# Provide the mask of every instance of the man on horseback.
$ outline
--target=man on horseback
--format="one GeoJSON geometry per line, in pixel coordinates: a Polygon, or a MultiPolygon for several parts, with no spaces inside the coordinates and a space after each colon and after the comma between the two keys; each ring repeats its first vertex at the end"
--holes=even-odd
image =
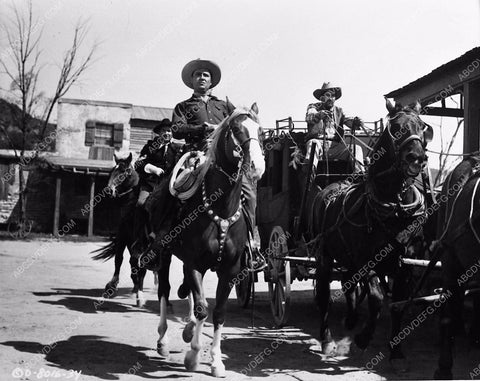
{"type": "Polygon", "coordinates": [[[353,118],[349,118],[344,115],[343,110],[335,105],[335,101],[341,97],[342,93],[341,88],[332,86],[329,82],[325,82],[320,89],[316,89],[313,94],[320,102],[312,103],[307,106],[306,119],[308,131],[306,138],[307,142],[306,146],[307,150],[305,159],[309,159],[312,143],[315,142],[316,146],[314,164],[316,165],[319,159],[323,157],[325,160],[334,159],[338,159],[347,161],[353,159],[356,173],[363,170],[363,152],[360,146],[355,146],[353,153],[349,150],[344,139],[344,126],[354,129],[358,128],[362,125],[362,121],[357,117],[353,118]]]}
{"type": "MultiPolygon", "coordinates": [[[[182,71],[182,79],[185,85],[194,91],[190,98],[177,104],[174,109],[172,123],[172,134],[175,139],[184,139],[186,143],[184,148],[184,152],[206,151],[209,144],[209,135],[213,132],[220,122],[230,115],[234,108],[232,104],[219,99],[212,95],[212,90],[221,80],[221,71],[218,65],[208,60],[197,59],[186,64],[182,71]]],[[[252,238],[255,224],[256,192],[256,185],[242,175],[242,193],[245,201],[243,208],[252,238]]],[[[255,258],[252,259],[252,266],[255,271],[265,267],[265,261],[263,257],[257,250],[253,250],[255,258]]],[[[180,298],[186,297],[189,289],[183,284],[178,291],[180,298]]],[[[158,246],[153,246],[151,250],[159,250],[158,246]]]]}
{"type": "Polygon", "coordinates": [[[140,153],[140,157],[136,164],[136,169],[139,174],[140,179],[139,183],[140,189],[137,206],[143,206],[147,198],[162,177],[169,174],[173,168],[176,160],[176,152],[170,144],[172,133],[171,129],[172,123],[168,118],[164,118],[158,125],[154,127],[153,132],[155,136],[152,140],[148,140],[140,153]]]}

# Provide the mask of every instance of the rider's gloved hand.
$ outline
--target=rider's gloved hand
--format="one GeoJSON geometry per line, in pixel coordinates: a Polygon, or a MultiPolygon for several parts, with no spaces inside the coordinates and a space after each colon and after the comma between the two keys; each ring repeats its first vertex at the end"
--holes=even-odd
{"type": "Polygon", "coordinates": [[[352,128],[355,129],[357,129],[363,125],[363,121],[358,117],[355,117],[353,120],[352,124],[352,128]]]}
{"type": "Polygon", "coordinates": [[[205,129],[205,133],[209,133],[208,134],[214,131],[217,126],[218,125],[207,123],[208,122],[204,122],[203,125],[205,129]]]}

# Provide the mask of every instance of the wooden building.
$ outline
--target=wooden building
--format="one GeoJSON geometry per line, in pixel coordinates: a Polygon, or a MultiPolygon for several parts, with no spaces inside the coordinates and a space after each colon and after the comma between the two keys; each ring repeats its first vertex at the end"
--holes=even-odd
{"type": "Polygon", "coordinates": [[[385,96],[403,104],[412,104],[418,99],[422,106],[423,114],[436,116],[464,118],[464,136],[463,149],[464,153],[476,152],[480,147],[480,47],[476,47],[457,58],[437,68],[430,73],[396,90],[389,92],[385,96]],[[446,107],[445,98],[458,94],[460,100],[457,108],[446,107]]]}
{"type": "Polygon", "coordinates": [[[27,214],[30,205],[44,204],[47,208],[42,208],[46,217],[34,216],[36,230],[53,232],[56,236],[65,224],[71,224],[70,233],[93,235],[103,235],[114,232],[118,223],[119,213],[115,204],[104,191],[110,170],[114,167],[113,155],[126,156],[131,152],[137,157],[140,150],[152,134],[152,128],[164,118],[172,118],[172,109],[137,106],[125,103],[72,99],[60,99],[58,107],[56,145],[56,153],[47,156],[39,162],[38,173],[34,180],[44,185],[39,187],[33,184],[27,207],[27,214]]]}

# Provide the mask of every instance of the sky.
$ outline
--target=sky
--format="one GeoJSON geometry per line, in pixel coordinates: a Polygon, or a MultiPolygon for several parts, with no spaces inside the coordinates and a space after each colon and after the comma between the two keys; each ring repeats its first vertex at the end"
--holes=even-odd
{"type": "MultiPolygon", "coordinates": [[[[326,82],[342,87],[343,95],[337,102],[349,116],[359,116],[365,121],[377,120],[387,115],[383,95],[412,81],[480,44],[480,0],[449,1],[445,0],[365,0],[306,1],[264,0],[166,0],[146,1],[122,0],[34,0],[34,14],[43,26],[41,43],[45,64],[41,84],[46,93],[51,93],[58,74],[58,62],[72,39],[74,25],[79,19],[87,21],[90,27],[86,44],[100,43],[96,62],[66,97],[122,102],[148,106],[171,107],[190,96],[192,91],[183,84],[180,74],[184,64],[195,58],[212,59],[222,68],[222,80],[213,93],[223,99],[226,95],[236,105],[250,105],[257,101],[263,127],[275,127],[275,120],[291,116],[295,120],[304,120],[307,105],[315,100],[311,92],[326,82]]],[[[4,21],[14,3],[21,7],[24,1],[0,0],[0,20],[4,21]]],[[[0,33],[0,49],[5,47],[5,36],[0,33]]],[[[9,88],[4,78],[0,76],[0,86],[9,88]]]]}

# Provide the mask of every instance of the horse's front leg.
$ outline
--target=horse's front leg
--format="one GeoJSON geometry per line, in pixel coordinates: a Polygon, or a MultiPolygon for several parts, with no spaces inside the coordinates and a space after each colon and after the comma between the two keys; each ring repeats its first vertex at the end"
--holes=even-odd
{"type": "Polygon", "coordinates": [[[143,287],[144,280],[146,273],[146,268],[140,268],[138,264],[138,260],[132,249],[129,244],[128,247],[130,254],[131,278],[134,284],[134,289],[133,287],[132,292],[136,294],[136,301],[137,307],[142,308],[146,305],[146,299],[144,294],[143,287]]]}
{"type": "Polygon", "coordinates": [[[187,266],[186,272],[188,277],[188,283],[191,290],[194,302],[195,329],[191,343],[191,349],[187,353],[184,360],[184,364],[187,370],[191,371],[195,371],[199,363],[199,353],[202,349],[201,338],[203,325],[208,316],[208,307],[204,293],[203,286],[203,278],[204,274],[197,270],[187,266]]]}
{"type": "MultiPolygon", "coordinates": [[[[389,347],[390,351],[390,362],[393,368],[397,372],[406,372],[408,369],[405,356],[402,351],[401,344],[398,340],[398,336],[400,332],[404,310],[404,307],[391,307],[390,313],[391,315],[391,326],[389,347]]],[[[408,281],[411,270],[406,266],[402,266],[398,271],[393,282],[392,295],[392,302],[396,302],[408,299],[411,289],[408,281]]]]}
{"type": "Polygon", "coordinates": [[[453,353],[454,338],[457,333],[463,329],[463,321],[461,317],[463,308],[464,294],[464,290],[460,288],[457,284],[453,284],[444,289],[444,296],[440,300],[444,302],[441,307],[440,318],[440,354],[438,362],[438,367],[435,372],[434,377],[436,379],[452,379],[453,353]]]}
{"type": "MultiPolygon", "coordinates": [[[[221,341],[222,329],[224,325],[225,319],[227,301],[233,285],[231,281],[234,277],[230,274],[220,274],[216,291],[216,304],[213,313],[214,334],[211,349],[212,362],[211,367],[211,374],[215,377],[226,377],[225,367],[222,360],[221,341]]],[[[241,268],[238,267],[237,274],[241,268]]]]}
{"type": "Polygon", "coordinates": [[[326,355],[335,355],[336,351],[336,344],[332,337],[331,332],[328,326],[328,317],[330,305],[330,284],[332,269],[332,261],[328,258],[322,257],[317,261],[316,282],[316,301],[320,311],[320,339],[322,346],[322,352],[326,355]]]}
{"type": "Polygon", "coordinates": [[[369,315],[366,324],[360,333],[355,336],[354,340],[356,345],[362,350],[366,349],[373,336],[380,313],[383,301],[383,294],[379,278],[374,271],[370,271],[366,285],[368,289],[368,299],[369,315]]]}
{"type": "Polygon", "coordinates": [[[349,272],[342,278],[342,289],[345,297],[347,310],[347,314],[344,323],[345,328],[348,330],[352,330],[358,322],[357,297],[356,292],[357,287],[355,282],[352,280],[353,275],[349,272]]]}
{"type": "Polygon", "coordinates": [[[168,357],[169,353],[168,344],[167,327],[167,314],[168,300],[170,291],[169,276],[169,272],[171,260],[171,253],[166,254],[161,264],[161,266],[158,272],[158,297],[160,305],[160,319],[158,329],[159,338],[157,342],[157,351],[160,356],[164,358],[168,357]]]}
{"type": "Polygon", "coordinates": [[[470,343],[475,347],[480,348],[480,294],[473,294],[473,314],[470,331],[469,335],[470,339],[470,343]]]}
{"type": "Polygon", "coordinates": [[[123,262],[123,255],[126,245],[126,243],[118,236],[114,238],[114,244],[115,252],[114,263],[115,267],[114,274],[110,281],[106,284],[105,288],[105,292],[108,297],[113,297],[116,293],[119,282],[119,278],[121,266],[123,262]]]}

